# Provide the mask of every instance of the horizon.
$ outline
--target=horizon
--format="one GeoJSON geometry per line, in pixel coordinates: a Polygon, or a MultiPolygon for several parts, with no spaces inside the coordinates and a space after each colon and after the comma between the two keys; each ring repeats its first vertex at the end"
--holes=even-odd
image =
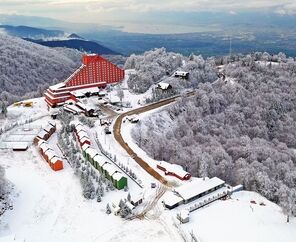
{"type": "MultiPolygon", "coordinates": [[[[70,23],[76,23],[84,25],[91,25],[106,26],[110,29],[120,30],[124,32],[139,33],[180,33],[203,32],[219,30],[235,26],[237,24],[249,25],[255,28],[269,27],[271,25],[277,26],[282,21],[286,19],[285,23],[290,27],[291,21],[287,21],[296,18],[296,2],[289,0],[282,1],[279,5],[278,1],[254,0],[246,2],[241,0],[237,1],[229,0],[223,2],[215,0],[210,2],[205,0],[194,1],[186,0],[181,2],[176,0],[170,1],[139,1],[131,0],[124,2],[117,0],[110,1],[102,0],[99,1],[91,0],[84,1],[80,0],[64,0],[60,1],[52,0],[47,1],[41,0],[34,1],[14,0],[5,1],[0,0],[0,14],[10,17],[18,16],[47,18],[70,23]]],[[[47,22],[48,27],[58,27],[53,21],[52,26],[47,22]]]]}

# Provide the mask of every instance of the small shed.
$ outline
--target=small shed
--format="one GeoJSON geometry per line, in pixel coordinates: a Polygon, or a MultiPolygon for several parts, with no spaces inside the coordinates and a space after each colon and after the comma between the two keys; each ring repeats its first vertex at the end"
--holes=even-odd
{"type": "Polygon", "coordinates": [[[172,89],[172,86],[169,84],[167,83],[161,82],[157,84],[157,88],[163,91],[164,91],[172,89]]]}
{"type": "Polygon", "coordinates": [[[102,160],[98,160],[97,165],[97,169],[102,173],[100,174],[104,174],[104,167],[106,164],[110,164],[110,162],[106,161],[103,159],[102,160]]]}
{"type": "MultiPolygon", "coordinates": [[[[106,172],[104,173],[107,179],[113,182],[113,178],[112,176],[116,171],[117,173],[117,169],[114,165],[108,164],[104,166],[104,170],[106,172]]],[[[114,185],[115,187],[115,184],[114,185]]]]}
{"type": "Polygon", "coordinates": [[[45,152],[49,151],[47,150],[52,150],[52,148],[48,145],[47,141],[46,143],[41,143],[40,146],[39,145],[41,155],[44,156],[45,152]]]}
{"type": "Polygon", "coordinates": [[[188,223],[190,218],[190,215],[189,210],[185,209],[181,210],[178,214],[177,212],[177,219],[180,220],[181,223],[188,223]]]}
{"type": "Polygon", "coordinates": [[[79,140],[80,140],[84,137],[89,138],[88,134],[84,131],[82,131],[77,134],[79,140]]]}
{"type": "Polygon", "coordinates": [[[184,79],[188,79],[189,77],[189,72],[181,71],[177,71],[174,73],[174,77],[176,77],[184,79]]]}
{"type": "Polygon", "coordinates": [[[84,137],[80,139],[79,142],[79,143],[82,148],[83,145],[87,145],[90,146],[91,142],[89,138],[85,137],[84,137]]]}
{"type": "Polygon", "coordinates": [[[120,207],[119,206],[114,204],[115,203],[112,203],[111,208],[112,211],[114,215],[117,215],[115,216],[119,215],[120,211],[120,207]]]}
{"type": "Polygon", "coordinates": [[[82,145],[82,148],[81,146],[83,156],[86,158],[86,151],[90,146],[90,145],[86,143],[87,144],[82,145]]]}
{"type": "Polygon", "coordinates": [[[54,133],[56,129],[55,128],[55,127],[49,124],[44,127],[43,128],[49,135],[49,137],[54,133]]]}
{"type": "Polygon", "coordinates": [[[78,135],[78,133],[82,131],[86,132],[86,131],[83,125],[80,124],[76,126],[75,129],[76,134],[78,135]]]}
{"type": "Polygon", "coordinates": [[[93,159],[97,154],[98,156],[98,153],[95,149],[91,148],[87,148],[85,152],[86,152],[86,158],[92,165],[93,163],[93,159]]]}
{"type": "Polygon", "coordinates": [[[63,168],[63,162],[61,158],[57,156],[54,156],[50,161],[50,165],[53,170],[55,171],[62,170],[63,168]]]}
{"type": "Polygon", "coordinates": [[[14,142],[16,143],[12,143],[12,150],[15,151],[26,151],[28,148],[28,143],[24,142],[14,142]]]}
{"type": "Polygon", "coordinates": [[[49,122],[47,123],[56,129],[56,123],[53,121],[47,121],[49,122]]]}
{"type": "Polygon", "coordinates": [[[39,139],[48,140],[48,139],[50,136],[45,130],[41,130],[34,139],[34,144],[37,144],[39,140],[39,139]]]}
{"type": "Polygon", "coordinates": [[[44,157],[46,161],[50,164],[51,159],[56,156],[55,152],[52,150],[50,149],[45,152],[44,153],[44,157]]]}
{"type": "Polygon", "coordinates": [[[128,201],[126,201],[125,204],[131,211],[136,207],[128,201]]]}
{"type": "Polygon", "coordinates": [[[131,194],[130,201],[131,204],[135,206],[136,206],[140,205],[143,201],[143,194],[141,193],[137,194],[131,194]]]}
{"type": "Polygon", "coordinates": [[[99,170],[99,168],[100,156],[98,155],[94,157],[93,160],[94,164],[93,164],[96,169],[99,170]]]}
{"type": "Polygon", "coordinates": [[[127,186],[127,177],[125,177],[121,172],[117,172],[115,173],[114,173],[112,177],[113,179],[113,183],[116,188],[120,190],[127,186]]]}
{"type": "Polygon", "coordinates": [[[44,139],[39,139],[37,144],[39,148],[42,144],[46,143],[44,144],[48,144],[47,141],[43,140],[44,139]]]}

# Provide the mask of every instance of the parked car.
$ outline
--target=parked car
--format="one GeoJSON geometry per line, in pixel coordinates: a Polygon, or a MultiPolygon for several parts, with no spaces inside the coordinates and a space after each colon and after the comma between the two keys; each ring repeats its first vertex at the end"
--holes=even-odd
{"type": "Polygon", "coordinates": [[[156,188],[156,183],[151,183],[151,188],[156,188]]]}

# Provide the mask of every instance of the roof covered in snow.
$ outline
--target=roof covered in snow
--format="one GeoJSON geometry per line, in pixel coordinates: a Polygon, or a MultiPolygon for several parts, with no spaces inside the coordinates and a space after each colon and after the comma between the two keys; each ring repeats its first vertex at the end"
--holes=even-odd
{"type": "Polygon", "coordinates": [[[161,161],[157,164],[160,166],[166,169],[166,171],[175,173],[177,175],[181,177],[184,177],[189,173],[185,171],[180,165],[172,164],[169,163],[164,161],[161,161]]]}
{"type": "Polygon", "coordinates": [[[49,143],[43,143],[39,146],[40,148],[43,152],[44,152],[48,150],[54,150],[47,144],[49,143]]]}
{"type": "Polygon", "coordinates": [[[11,148],[14,149],[27,149],[28,147],[28,143],[26,142],[11,142],[10,145],[11,148]]]}
{"type": "Polygon", "coordinates": [[[185,76],[189,74],[189,72],[181,71],[177,71],[173,74],[176,75],[181,76],[185,76]]]}
{"type": "Polygon", "coordinates": [[[41,139],[42,138],[46,135],[48,134],[48,132],[44,130],[42,130],[38,133],[37,137],[38,135],[41,139]]]}
{"type": "Polygon", "coordinates": [[[55,90],[57,90],[63,87],[65,87],[65,83],[60,83],[56,84],[52,86],[50,86],[50,89],[55,90]]]}
{"type": "Polygon", "coordinates": [[[90,144],[84,144],[82,147],[83,152],[84,151],[91,146],[88,145],[90,144]]]}
{"type": "Polygon", "coordinates": [[[50,132],[51,130],[52,128],[53,130],[53,126],[49,124],[44,127],[43,128],[45,131],[50,132]]]}
{"type": "Polygon", "coordinates": [[[172,192],[170,191],[169,191],[165,193],[163,200],[163,202],[167,205],[171,207],[183,201],[183,198],[179,196],[178,196],[172,192]]]}
{"type": "Polygon", "coordinates": [[[216,177],[213,177],[213,178],[202,181],[194,182],[196,181],[190,182],[175,189],[175,192],[179,194],[182,198],[186,200],[196,196],[214,188],[221,185],[225,184],[225,181],[222,180],[216,177]]]}
{"type": "Polygon", "coordinates": [[[94,158],[97,154],[98,156],[98,151],[92,148],[88,148],[86,151],[87,154],[92,158],[94,158]]]}
{"type": "Polygon", "coordinates": [[[51,163],[55,164],[56,162],[61,161],[62,161],[60,157],[55,156],[51,159],[51,163]]]}
{"type": "Polygon", "coordinates": [[[170,86],[171,88],[171,85],[167,83],[161,82],[160,83],[159,82],[157,86],[159,86],[157,87],[163,90],[167,90],[170,86]]]}
{"type": "Polygon", "coordinates": [[[99,88],[97,87],[92,87],[90,88],[86,88],[74,91],[71,92],[71,94],[77,97],[83,96],[87,93],[92,93],[90,94],[97,93],[99,92],[99,88]]]}
{"type": "Polygon", "coordinates": [[[83,137],[89,138],[88,134],[84,131],[82,131],[78,133],[78,137],[80,141],[83,137]]]}
{"type": "Polygon", "coordinates": [[[114,180],[118,181],[125,176],[120,172],[118,171],[116,172],[112,175],[112,176],[114,180]]]}
{"type": "Polygon", "coordinates": [[[113,165],[109,163],[109,164],[104,165],[104,170],[108,172],[110,176],[114,175],[115,172],[117,172],[117,168],[113,165]]]}

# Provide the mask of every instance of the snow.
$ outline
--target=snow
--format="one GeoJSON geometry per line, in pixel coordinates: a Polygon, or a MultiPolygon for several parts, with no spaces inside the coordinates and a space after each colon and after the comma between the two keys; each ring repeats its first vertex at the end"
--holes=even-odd
{"type": "MultiPolygon", "coordinates": [[[[124,220],[119,217],[104,213],[108,202],[112,208],[112,203],[127,197],[127,192],[117,190],[106,192],[101,203],[83,198],[79,181],[68,163],[64,162],[64,169],[59,172],[52,171],[45,160],[40,155],[37,147],[31,146],[26,152],[13,152],[9,150],[0,150],[0,165],[6,169],[6,176],[14,184],[13,199],[14,208],[3,215],[0,221],[0,240],[4,238],[15,238],[22,241],[33,242],[70,242],[81,241],[85,242],[126,241],[132,242],[137,241],[184,241],[184,234],[188,235],[192,231],[200,241],[205,242],[251,242],[294,242],[296,235],[296,218],[291,218],[291,223],[286,223],[286,219],[279,207],[258,194],[251,192],[238,192],[233,194],[230,199],[224,201],[220,200],[214,202],[190,213],[190,222],[177,226],[174,222],[177,213],[194,205],[199,199],[171,210],[163,209],[161,201],[165,199],[170,199],[169,195],[174,195],[170,190],[161,198],[145,216],[145,219],[124,220]],[[251,204],[250,200],[255,200],[258,204],[251,204]],[[262,201],[267,206],[259,206],[262,201]]],[[[144,203],[134,209],[140,211],[148,204],[152,202],[160,186],[158,182],[138,165],[115,140],[112,134],[108,136],[104,134],[104,129],[97,120],[93,129],[85,128],[91,140],[91,148],[98,149],[93,137],[97,137],[103,147],[112,154],[116,154],[116,160],[133,171],[142,182],[143,190],[128,177],[129,190],[131,194],[141,193],[144,199],[144,203]],[[151,182],[156,183],[158,188],[150,188],[151,182]]],[[[9,107],[9,117],[8,122],[14,122],[19,118],[25,120],[31,117],[38,120],[31,124],[39,127],[47,124],[50,119],[49,114],[43,98],[34,100],[34,108],[14,107],[9,107]]],[[[135,124],[126,121],[122,126],[122,133],[123,137],[132,149],[155,169],[157,163],[135,144],[131,136],[131,131],[135,124]]],[[[137,100],[145,98],[149,94],[139,95],[132,94],[125,90],[125,99],[130,100],[134,107],[139,106],[137,100]]],[[[53,148],[55,153],[61,156],[57,144],[57,133],[54,133],[47,142],[53,148]]],[[[176,185],[191,184],[187,181],[182,182],[175,178],[165,177],[174,181],[176,185]]],[[[102,164],[111,163],[107,158],[101,156],[98,162],[102,164]]],[[[142,119],[160,109],[138,115],[142,119]]],[[[125,174],[117,172],[114,177],[120,176],[125,174]]],[[[61,123],[57,122],[57,130],[61,123]]]]}
{"type": "Polygon", "coordinates": [[[77,97],[83,96],[87,93],[97,93],[99,92],[99,88],[97,87],[92,87],[83,89],[79,90],[73,91],[70,93],[77,97]]]}
{"type": "Polygon", "coordinates": [[[162,82],[161,82],[157,84],[159,88],[161,88],[163,90],[167,90],[169,88],[170,84],[162,82]]]}
{"type": "Polygon", "coordinates": [[[45,161],[41,159],[36,149],[33,146],[29,151],[20,153],[14,152],[9,153],[0,151],[1,158],[0,162],[6,169],[7,177],[15,186],[14,205],[14,209],[5,213],[0,222],[0,237],[13,234],[18,239],[24,240],[28,242],[74,242],[82,241],[86,242],[125,241],[133,242],[142,241],[181,241],[181,238],[174,234],[165,226],[158,221],[142,220],[138,220],[126,221],[113,215],[107,215],[105,212],[106,204],[128,195],[123,191],[116,191],[105,193],[101,203],[98,203],[94,200],[85,200],[82,195],[79,180],[74,176],[73,171],[66,162],[64,169],[57,173],[51,170],[45,161]]]}
{"type": "MultiPolygon", "coordinates": [[[[122,173],[118,171],[119,172],[115,172],[112,176],[114,180],[118,181],[123,177],[125,176],[122,174],[122,173]]],[[[111,174],[110,172],[109,174],[111,174]]]]}
{"type": "Polygon", "coordinates": [[[160,166],[166,169],[167,172],[172,172],[176,174],[181,177],[184,177],[189,173],[185,171],[182,167],[182,166],[175,164],[171,164],[167,162],[163,161],[159,161],[158,164],[160,166]]]}
{"type": "Polygon", "coordinates": [[[163,196],[162,200],[167,206],[172,207],[177,204],[181,203],[183,200],[183,198],[176,195],[171,191],[169,191],[163,196]]]}
{"type": "Polygon", "coordinates": [[[278,206],[256,193],[243,191],[243,192],[234,193],[231,199],[223,201],[221,200],[215,202],[205,207],[190,213],[190,222],[181,226],[185,231],[193,231],[199,241],[214,242],[218,241],[237,242],[237,241],[244,242],[279,242],[291,242],[295,241],[296,235],[296,221],[294,218],[290,223],[286,223],[285,218],[278,206]],[[257,201],[257,203],[264,202],[266,206],[255,205],[250,203],[251,199],[257,201]]]}
{"type": "Polygon", "coordinates": [[[210,190],[218,186],[225,184],[226,183],[222,180],[216,177],[213,177],[213,178],[205,180],[206,181],[199,181],[197,182],[193,181],[184,185],[181,186],[175,189],[175,193],[176,192],[185,200],[187,200],[198,195],[210,190]]]}
{"type": "Polygon", "coordinates": [[[110,176],[111,176],[117,171],[119,170],[115,167],[116,166],[109,164],[105,164],[107,165],[103,165],[105,166],[103,167],[105,171],[107,171],[110,176]]]}

